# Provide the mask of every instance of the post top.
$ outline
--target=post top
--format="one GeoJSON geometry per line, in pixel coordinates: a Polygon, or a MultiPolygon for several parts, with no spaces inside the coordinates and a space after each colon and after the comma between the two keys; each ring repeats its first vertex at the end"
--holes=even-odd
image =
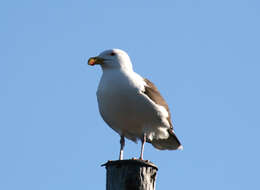
{"type": "Polygon", "coordinates": [[[157,166],[151,162],[147,160],[133,159],[130,159],[126,160],[116,160],[112,161],[110,160],[106,162],[107,163],[101,165],[101,166],[105,166],[106,168],[113,165],[121,166],[122,165],[135,165],[144,166],[151,167],[157,170],[158,170],[157,166]]]}

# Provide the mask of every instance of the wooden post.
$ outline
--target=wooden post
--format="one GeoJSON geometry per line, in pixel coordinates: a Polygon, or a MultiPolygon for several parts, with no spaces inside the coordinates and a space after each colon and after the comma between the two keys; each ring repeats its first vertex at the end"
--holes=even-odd
{"type": "Polygon", "coordinates": [[[106,190],[155,190],[155,188],[156,174],[158,169],[157,166],[150,162],[141,160],[118,160],[114,161],[109,161],[101,166],[106,166],[107,173],[106,171],[106,190]]]}

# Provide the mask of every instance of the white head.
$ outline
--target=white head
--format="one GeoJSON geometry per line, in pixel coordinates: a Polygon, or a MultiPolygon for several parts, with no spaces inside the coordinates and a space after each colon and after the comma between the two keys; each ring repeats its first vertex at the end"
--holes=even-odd
{"type": "Polygon", "coordinates": [[[122,50],[118,49],[110,49],[112,50],[108,50],[104,51],[97,56],[96,57],[92,57],[88,60],[88,64],[92,66],[96,65],[97,64],[101,65],[101,66],[103,70],[108,69],[119,69],[126,70],[124,69],[131,70],[132,70],[132,64],[130,59],[127,53],[122,50]]]}

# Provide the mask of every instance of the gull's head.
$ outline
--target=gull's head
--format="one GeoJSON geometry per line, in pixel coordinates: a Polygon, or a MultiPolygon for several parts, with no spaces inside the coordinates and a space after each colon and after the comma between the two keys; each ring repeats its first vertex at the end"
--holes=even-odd
{"type": "Polygon", "coordinates": [[[110,49],[112,50],[108,50],[104,51],[98,55],[99,56],[89,58],[88,63],[88,64],[92,66],[97,65],[101,65],[101,66],[103,70],[108,69],[121,69],[126,70],[124,69],[131,70],[132,70],[132,66],[131,61],[128,55],[125,51],[118,49],[110,49]]]}

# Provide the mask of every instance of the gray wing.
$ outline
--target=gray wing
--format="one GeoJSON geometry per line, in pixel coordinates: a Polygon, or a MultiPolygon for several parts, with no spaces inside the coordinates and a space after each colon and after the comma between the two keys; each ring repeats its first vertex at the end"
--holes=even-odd
{"type": "Polygon", "coordinates": [[[150,81],[148,79],[144,78],[145,83],[146,81],[147,86],[145,86],[145,90],[143,93],[147,95],[149,98],[157,104],[162,106],[168,111],[168,115],[169,115],[167,119],[170,125],[170,129],[168,130],[169,134],[169,138],[167,139],[158,139],[154,140],[151,142],[154,147],[162,150],[167,149],[171,150],[180,149],[182,148],[181,144],[174,132],[173,130],[173,126],[171,120],[171,116],[169,108],[166,102],[155,85],[150,81]]]}

